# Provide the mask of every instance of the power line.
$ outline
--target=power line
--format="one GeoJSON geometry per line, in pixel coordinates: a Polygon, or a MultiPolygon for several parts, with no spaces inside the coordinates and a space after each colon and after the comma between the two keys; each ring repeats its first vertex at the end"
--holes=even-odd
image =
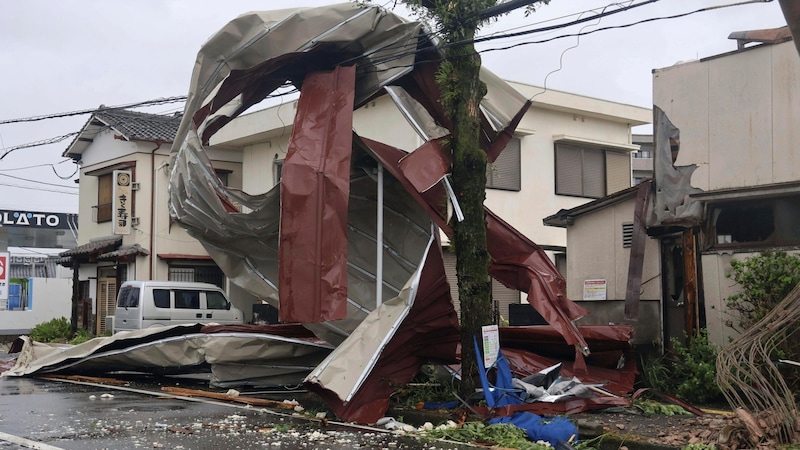
{"type": "Polygon", "coordinates": [[[88,114],[107,111],[111,111],[138,107],[149,106],[185,101],[187,96],[174,96],[172,97],[162,98],[115,106],[101,106],[96,108],[67,112],[50,114],[23,118],[0,120],[0,125],[5,124],[39,121],[48,119],[65,117],[88,114]]]}
{"type": "Polygon", "coordinates": [[[78,192],[73,192],[61,191],[53,189],[41,188],[29,186],[20,185],[5,183],[0,182],[0,185],[5,186],[16,188],[32,190],[51,192],[63,194],[74,195],[78,195],[78,192]]]}
{"type": "Polygon", "coordinates": [[[70,137],[80,134],[80,130],[63,135],[55,137],[33,142],[19,145],[5,149],[4,153],[0,156],[0,160],[3,160],[6,156],[15,151],[18,150],[40,146],[47,145],[60,142],[65,140],[70,137]]]}
{"type": "Polygon", "coordinates": [[[48,167],[46,166],[54,167],[55,165],[59,165],[68,162],[72,162],[72,159],[65,159],[55,164],[51,163],[47,163],[21,167],[13,168],[0,169],[0,172],[7,172],[20,170],[24,170],[41,167],[48,167]]]}
{"type": "Polygon", "coordinates": [[[41,185],[45,185],[73,189],[78,189],[78,186],[68,186],[60,184],[50,183],[38,180],[36,180],[5,174],[0,173],[0,176],[14,179],[22,181],[32,182],[41,185]]]}

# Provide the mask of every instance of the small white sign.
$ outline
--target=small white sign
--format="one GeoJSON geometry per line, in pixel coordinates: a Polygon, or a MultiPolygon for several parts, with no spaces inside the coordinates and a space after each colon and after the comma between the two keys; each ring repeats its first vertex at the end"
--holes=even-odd
{"type": "Polygon", "coordinates": [[[499,337],[499,329],[497,325],[489,325],[487,326],[483,326],[482,329],[484,368],[489,368],[496,363],[500,348],[499,337]]]}
{"type": "Polygon", "coordinates": [[[132,195],[131,185],[132,181],[131,177],[133,173],[129,170],[115,170],[113,173],[113,200],[112,223],[112,233],[116,235],[128,235],[131,233],[132,195]]]}
{"type": "Polygon", "coordinates": [[[583,300],[606,300],[607,285],[607,281],[604,279],[589,279],[584,281],[583,294],[583,300]]]}

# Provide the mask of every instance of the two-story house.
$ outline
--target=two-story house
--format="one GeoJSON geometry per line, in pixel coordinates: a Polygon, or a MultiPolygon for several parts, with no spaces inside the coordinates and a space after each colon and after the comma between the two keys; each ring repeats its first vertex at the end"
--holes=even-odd
{"type": "MultiPolygon", "coordinates": [[[[243,298],[234,292],[238,288],[229,285],[225,276],[197,241],[186,234],[185,230],[173,224],[168,212],[166,187],[169,173],[169,149],[181,119],[180,115],[160,115],[124,110],[105,110],[102,106],[90,118],[62,155],[71,158],[80,166],[79,185],[79,234],[77,247],[62,253],[61,264],[74,268],[73,300],[81,307],[78,316],[82,323],[98,333],[109,331],[104,317],[113,314],[117,287],[126,280],[141,279],[156,279],[209,282],[228,289],[234,299],[243,298]]],[[[240,154],[221,151],[211,154],[218,177],[230,186],[241,187],[241,169],[240,154]]]]}

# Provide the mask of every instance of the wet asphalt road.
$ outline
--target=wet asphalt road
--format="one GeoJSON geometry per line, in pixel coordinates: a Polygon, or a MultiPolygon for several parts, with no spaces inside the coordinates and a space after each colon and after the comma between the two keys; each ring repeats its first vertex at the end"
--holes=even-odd
{"type": "Polygon", "coordinates": [[[329,425],[325,428],[317,421],[294,418],[287,414],[255,408],[225,405],[212,401],[193,401],[42,379],[1,377],[0,382],[0,448],[38,448],[31,441],[61,449],[133,449],[154,448],[177,449],[353,449],[457,449],[465,446],[440,442],[424,442],[411,437],[379,433],[371,430],[329,425]]]}

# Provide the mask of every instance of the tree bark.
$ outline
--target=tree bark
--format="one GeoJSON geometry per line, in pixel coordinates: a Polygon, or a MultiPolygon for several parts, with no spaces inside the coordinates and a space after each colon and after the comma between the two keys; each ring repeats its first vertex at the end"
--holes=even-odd
{"type": "Polygon", "coordinates": [[[473,337],[480,339],[481,327],[491,323],[491,286],[488,272],[490,261],[486,239],[486,225],[484,209],[487,155],[479,146],[479,136],[480,124],[479,105],[487,89],[478,77],[482,61],[471,45],[450,48],[446,52],[446,59],[452,66],[450,91],[453,95],[450,108],[453,125],[451,145],[453,153],[453,182],[464,217],[463,221],[454,224],[458,289],[461,308],[462,378],[461,392],[465,397],[471,394],[478,383],[476,358],[481,357],[474,352],[473,337]]]}

